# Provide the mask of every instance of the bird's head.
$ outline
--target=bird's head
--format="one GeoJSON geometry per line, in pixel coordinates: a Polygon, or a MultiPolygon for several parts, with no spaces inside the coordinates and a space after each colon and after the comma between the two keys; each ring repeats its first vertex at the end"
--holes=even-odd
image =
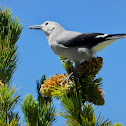
{"type": "Polygon", "coordinates": [[[55,31],[60,32],[60,30],[63,30],[63,27],[59,24],[55,22],[49,21],[45,21],[43,24],[39,25],[30,26],[29,28],[31,29],[35,29],[42,30],[48,37],[53,31],[57,32],[55,31]]]}

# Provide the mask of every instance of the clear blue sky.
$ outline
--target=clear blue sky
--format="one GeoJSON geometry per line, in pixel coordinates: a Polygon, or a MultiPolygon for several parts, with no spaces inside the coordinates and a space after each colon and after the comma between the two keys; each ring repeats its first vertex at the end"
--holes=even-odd
{"type": "MultiPolygon", "coordinates": [[[[21,62],[18,68],[13,77],[14,79],[13,83],[16,84],[16,87],[22,87],[22,99],[27,94],[32,93],[35,98],[36,96],[36,80],[39,80],[44,73],[49,77],[54,75],[58,73],[63,73],[65,72],[60,61],[56,55],[52,51],[49,47],[45,36],[43,32],[35,30],[30,30],[29,27],[30,25],[41,24],[46,20],[55,21],[61,24],[65,29],[74,31],[83,32],[90,32],[113,33],[126,33],[126,0],[65,0],[19,0],[21,1],[13,0],[0,0],[0,4],[3,8],[8,7],[6,8],[11,8],[13,16],[16,16],[23,21],[24,27],[22,34],[18,42],[19,50],[18,48],[19,56],[19,62],[21,62]]],[[[105,119],[109,118],[112,122],[120,122],[126,126],[126,47],[126,39],[121,39],[110,45],[106,48],[98,53],[96,55],[103,57],[104,61],[103,67],[99,75],[99,76],[103,77],[103,88],[105,95],[104,94],[105,101],[105,105],[100,107],[96,107],[97,114],[101,113],[104,118],[105,119]]],[[[56,121],[55,126],[63,126],[64,122],[63,118],[58,118],[57,123],[56,121]]],[[[58,100],[55,104],[59,110],[60,107],[58,100]]],[[[20,115],[23,116],[22,112],[20,110],[20,115]]]]}

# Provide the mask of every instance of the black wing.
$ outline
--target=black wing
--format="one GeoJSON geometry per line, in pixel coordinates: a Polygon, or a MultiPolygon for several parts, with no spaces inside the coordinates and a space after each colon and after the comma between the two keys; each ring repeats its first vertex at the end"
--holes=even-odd
{"type": "Polygon", "coordinates": [[[109,34],[109,35],[101,33],[83,33],[83,34],[76,36],[76,37],[66,41],[59,41],[58,44],[62,44],[67,47],[82,46],[86,47],[87,48],[91,48],[96,45],[102,42],[113,39],[116,39],[117,37],[126,35],[126,34],[109,34]],[[113,37],[115,36],[116,38],[113,37]]]}

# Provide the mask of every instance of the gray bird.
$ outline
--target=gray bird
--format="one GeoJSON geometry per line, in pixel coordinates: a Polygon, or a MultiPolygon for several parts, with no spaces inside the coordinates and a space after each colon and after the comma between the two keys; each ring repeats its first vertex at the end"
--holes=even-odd
{"type": "Polygon", "coordinates": [[[31,26],[28,28],[33,29],[37,29],[41,30],[45,33],[48,40],[48,43],[50,47],[56,55],[62,56],[71,60],[75,63],[75,68],[77,69],[79,66],[80,62],[85,61],[83,60],[88,60],[93,57],[95,53],[103,49],[115,41],[122,38],[126,38],[126,34],[112,34],[94,33],[82,33],[78,32],[70,31],[65,30],[61,25],[55,22],[49,21],[47,21],[40,25],[37,25],[31,26]]]}

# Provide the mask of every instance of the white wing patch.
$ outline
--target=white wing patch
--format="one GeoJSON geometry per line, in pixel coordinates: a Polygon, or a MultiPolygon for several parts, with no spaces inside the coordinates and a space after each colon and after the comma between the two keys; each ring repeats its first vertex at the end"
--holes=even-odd
{"type": "Polygon", "coordinates": [[[89,50],[86,48],[78,48],[78,53],[87,53],[88,52],[89,54],[89,50]]]}
{"type": "Polygon", "coordinates": [[[94,38],[103,38],[107,36],[109,34],[106,34],[102,35],[98,35],[94,38]]]}

